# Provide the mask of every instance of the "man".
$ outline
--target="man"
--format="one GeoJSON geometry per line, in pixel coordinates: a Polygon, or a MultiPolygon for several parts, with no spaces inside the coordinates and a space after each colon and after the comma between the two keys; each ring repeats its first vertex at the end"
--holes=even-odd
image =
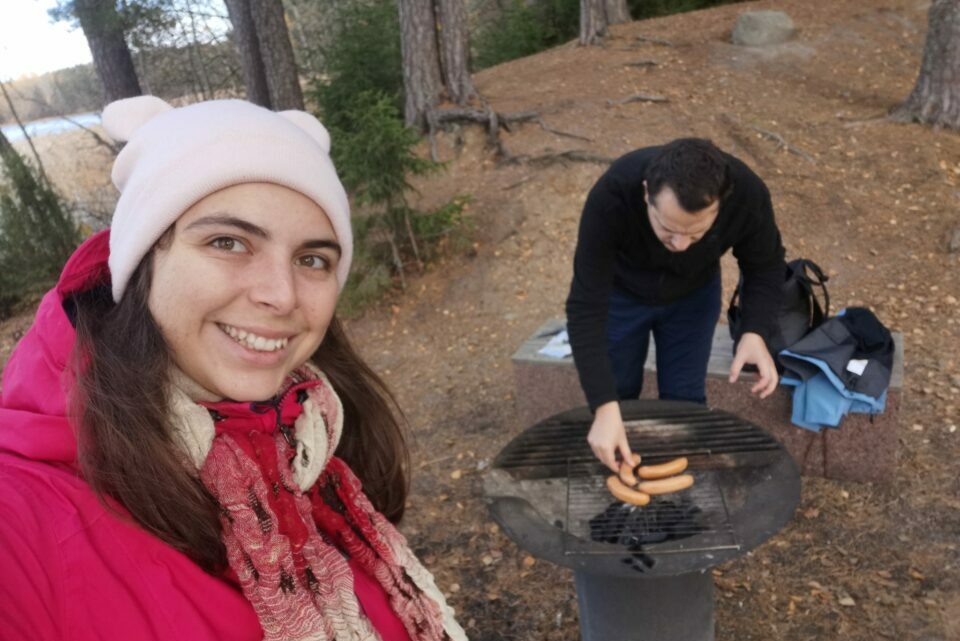
{"type": "Polygon", "coordinates": [[[756,365],[760,376],[750,391],[764,399],[776,389],[778,379],[774,361],[765,343],[779,311],[785,274],[784,251],[767,187],[743,162],[719,150],[709,140],[684,138],[662,146],[639,149],[616,160],[590,191],[582,216],[574,262],[574,273],[566,308],[570,341],[579,377],[594,418],[587,440],[600,461],[616,472],[618,452],[625,461],[631,457],[618,401],[639,397],[651,331],[656,342],[657,376],[660,398],[705,403],[705,379],[714,330],[721,308],[720,257],[732,247],[743,277],[742,304],[743,330],[728,377],[734,383],[745,365],[756,365]]]}

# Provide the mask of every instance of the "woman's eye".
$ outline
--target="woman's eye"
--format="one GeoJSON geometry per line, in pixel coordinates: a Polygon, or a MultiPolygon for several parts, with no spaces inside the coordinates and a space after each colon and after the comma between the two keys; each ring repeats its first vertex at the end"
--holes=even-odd
{"type": "Polygon", "coordinates": [[[238,240],[230,237],[218,237],[211,242],[211,246],[218,249],[230,252],[234,252],[243,251],[244,247],[238,240]]]}
{"type": "Polygon", "coordinates": [[[307,255],[299,258],[300,265],[313,269],[328,269],[330,265],[329,261],[326,257],[319,255],[307,255]]]}

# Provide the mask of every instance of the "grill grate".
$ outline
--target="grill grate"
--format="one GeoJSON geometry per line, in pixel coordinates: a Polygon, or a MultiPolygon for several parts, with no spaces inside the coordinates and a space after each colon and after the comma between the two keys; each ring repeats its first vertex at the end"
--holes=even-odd
{"type": "MultiPolygon", "coordinates": [[[[727,454],[745,455],[779,450],[779,443],[762,430],[731,415],[703,409],[625,421],[625,427],[632,450],[643,454],[644,462],[651,464],[681,456],[694,458],[727,454]]],[[[503,450],[494,463],[495,467],[509,470],[520,479],[561,478],[567,475],[568,462],[579,468],[586,467],[581,473],[596,474],[600,468],[586,442],[586,434],[590,422],[581,421],[548,421],[522,434],[503,450]]],[[[740,463],[747,463],[746,458],[742,457],[740,463]]]]}
{"type": "Polygon", "coordinates": [[[624,555],[625,551],[632,555],[627,560],[651,567],[655,562],[655,555],[732,550],[738,550],[740,546],[733,529],[722,490],[716,480],[716,472],[711,470],[694,471],[695,485],[687,490],[670,495],[654,496],[648,505],[641,507],[627,505],[613,498],[606,488],[606,475],[587,474],[583,466],[571,460],[568,467],[565,530],[572,537],[564,537],[564,555],[624,555]]]}

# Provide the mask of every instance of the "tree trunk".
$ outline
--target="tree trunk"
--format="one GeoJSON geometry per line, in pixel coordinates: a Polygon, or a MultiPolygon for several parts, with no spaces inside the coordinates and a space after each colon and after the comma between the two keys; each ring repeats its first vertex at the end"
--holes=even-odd
{"type": "Polygon", "coordinates": [[[929,25],[920,72],[914,89],[905,102],[894,109],[892,114],[894,118],[905,121],[914,121],[960,129],[960,3],[956,0],[934,0],[929,10],[929,25]]]}
{"type": "Polygon", "coordinates": [[[260,47],[251,11],[249,0],[225,0],[232,29],[231,37],[240,59],[247,98],[251,102],[268,108],[272,106],[263,59],[260,53],[260,47]]]}
{"type": "Polygon", "coordinates": [[[427,113],[436,106],[443,83],[437,40],[435,14],[432,0],[398,0],[405,101],[405,120],[408,125],[425,128],[427,113]]]}
{"type": "Polygon", "coordinates": [[[125,40],[121,21],[116,9],[115,0],[74,0],[74,10],[88,43],[96,70],[104,89],[106,101],[110,102],[123,98],[141,95],[141,90],[130,51],[125,40]]]}
{"type": "Polygon", "coordinates": [[[467,18],[464,0],[398,0],[405,99],[405,119],[408,125],[425,128],[428,114],[439,102],[441,92],[445,89],[449,99],[462,106],[477,94],[469,70],[469,44],[467,18]]]}
{"type": "Polygon", "coordinates": [[[197,27],[197,17],[192,3],[187,2],[187,7],[190,26],[191,39],[187,46],[189,50],[191,63],[195,76],[197,76],[202,89],[202,96],[204,100],[215,97],[213,87],[208,72],[208,66],[207,62],[204,58],[200,38],[197,27]]]}
{"type": "Polygon", "coordinates": [[[143,81],[143,88],[147,95],[152,95],[149,68],[146,55],[144,49],[140,48],[137,53],[139,59],[140,71],[140,77],[143,81]]]}
{"type": "Polygon", "coordinates": [[[469,42],[466,9],[463,0],[437,0],[436,7],[440,40],[440,56],[445,87],[450,99],[458,105],[463,105],[476,94],[468,68],[469,54],[469,42]]]}
{"type": "Polygon", "coordinates": [[[625,23],[631,20],[629,9],[626,0],[605,0],[605,9],[608,25],[625,23]]]}
{"type": "Polygon", "coordinates": [[[608,21],[606,7],[607,0],[580,0],[580,34],[579,41],[582,46],[599,44],[608,32],[608,21]]]}
{"type": "Polygon", "coordinates": [[[255,25],[259,48],[266,74],[272,108],[276,110],[296,109],[304,110],[304,102],[299,79],[299,75],[285,19],[283,4],[281,0],[249,0],[251,12],[255,25]]]}

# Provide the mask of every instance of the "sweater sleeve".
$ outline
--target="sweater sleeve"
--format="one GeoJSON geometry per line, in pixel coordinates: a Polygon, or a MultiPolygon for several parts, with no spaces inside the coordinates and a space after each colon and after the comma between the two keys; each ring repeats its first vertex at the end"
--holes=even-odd
{"type": "Polygon", "coordinates": [[[44,504],[31,501],[27,493],[0,470],[0,479],[3,483],[4,492],[0,494],[0,622],[0,641],[28,639],[39,641],[53,641],[65,637],[58,625],[62,615],[55,576],[58,572],[59,547],[50,529],[41,525],[39,518],[44,504]]]}
{"type": "Polygon", "coordinates": [[[573,277],[566,305],[567,325],[575,366],[591,411],[605,403],[617,399],[616,385],[608,355],[606,331],[609,300],[616,268],[617,241],[623,233],[618,222],[623,220],[626,206],[613,181],[605,175],[592,189],[585,204],[580,224],[573,268],[573,277]]]}
{"type": "Polygon", "coordinates": [[[777,316],[782,304],[783,288],[785,277],[784,249],[779,230],[776,224],[769,190],[758,177],[752,175],[755,193],[751,199],[754,203],[744,235],[733,247],[743,278],[742,297],[743,331],[756,333],[768,340],[775,327],[777,316]]]}

